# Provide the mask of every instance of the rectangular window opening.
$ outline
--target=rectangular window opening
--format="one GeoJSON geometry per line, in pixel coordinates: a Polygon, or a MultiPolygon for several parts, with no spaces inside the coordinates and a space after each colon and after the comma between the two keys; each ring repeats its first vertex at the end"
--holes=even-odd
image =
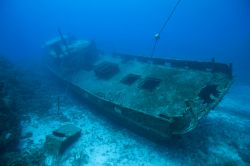
{"type": "Polygon", "coordinates": [[[161,80],[156,78],[150,77],[149,77],[145,78],[145,80],[140,84],[139,88],[152,91],[153,90],[158,86],[159,86],[159,85],[161,81],[161,80]]]}
{"type": "Polygon", "coordinates": [[[101,63],[96,66],[94,71],[96,76],[103,79],[109,79],[119,72],[119,68],[118,64],[110,62],[103,62],[101,63]]]}
{"type": "Polygon", "coordinates": [[[139,75],[133,74],[129,74],[125,76],[121,81],[121,83],[128,85],[131,85],[137,81],[141,76],[139,75]]]}

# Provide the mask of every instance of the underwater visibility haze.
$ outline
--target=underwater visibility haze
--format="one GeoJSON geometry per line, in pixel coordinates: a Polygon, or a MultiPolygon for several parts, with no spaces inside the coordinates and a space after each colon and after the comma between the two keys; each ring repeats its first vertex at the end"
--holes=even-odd
{"type": "Polygon", "coordinates": [[[181,165],[250,165],[250,27],[250,2],[246,0],[209,0],[204,1],[194,0],[161,0],[157,1],[147,0],[108,0],[104,1],[98,0],[52,0],[0,0],[0,165],[66,165],[181,165]]]}

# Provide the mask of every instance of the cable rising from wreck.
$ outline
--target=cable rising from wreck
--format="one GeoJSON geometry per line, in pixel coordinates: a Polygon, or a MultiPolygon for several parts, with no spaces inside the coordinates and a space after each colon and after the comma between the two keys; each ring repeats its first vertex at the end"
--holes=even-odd
{"type": "Polygon", "coordinates": [[[154,56],[157,45],[160,38],[161,33],[162,33],[168,24],[170,20],[173,16],[175,12],[181,1],[182,0],[178,0],[175,5],[171,12],[165,21],[158,33],[157,32],[154,36],[155,39],[153,47],[150,58],[152,58],[154,56]]]}

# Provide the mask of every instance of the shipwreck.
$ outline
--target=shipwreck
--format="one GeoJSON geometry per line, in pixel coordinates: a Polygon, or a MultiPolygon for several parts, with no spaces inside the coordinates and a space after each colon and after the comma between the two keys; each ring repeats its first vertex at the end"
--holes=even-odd
{"type": "Polygon", "coordinates": [[[232,64],[226,64],[215,62],[214,58],[208,62],[181,60],[149,57],[115,53],[110,54],[99,51],[93,41],[79,40],[73,39],[62,35],[46,43],[47,52],[46,59],[48,63],[48,67],[52,74],[83,99],[83,101],[95,106],[100,112],[122,123],[135,131],[154,139],[164,141],[174,135],[180,135],[189,132],[196,127],[200,119],[205,116],[219,103],[230,87],[232,80],[232,64]]]}

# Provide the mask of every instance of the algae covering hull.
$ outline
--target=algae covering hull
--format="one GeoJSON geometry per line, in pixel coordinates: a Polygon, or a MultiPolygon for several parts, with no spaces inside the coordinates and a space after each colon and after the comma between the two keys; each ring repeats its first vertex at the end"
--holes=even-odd
{"type": "Polygon", "coordinates": [[[230,87],[232,80],[232,66],[227,64],[217,63],[213,60],[210,62],[203,62],[167,59],[128,55],[116,53],[110,54],[104,54],[97,50],[93,42],[81,40],[71,40],[67,38],[67,47],[59,38],[47,43],[48,52],[47,59],[49,65],[49,69],[52,73],[86,101],[90,103],[103,113],[116,120],[125,124],[136,131],[155,139],[160,140],[165,140],[176,134],[184,134],[195,128],[199,120],[218,104],[230,87]]]}

